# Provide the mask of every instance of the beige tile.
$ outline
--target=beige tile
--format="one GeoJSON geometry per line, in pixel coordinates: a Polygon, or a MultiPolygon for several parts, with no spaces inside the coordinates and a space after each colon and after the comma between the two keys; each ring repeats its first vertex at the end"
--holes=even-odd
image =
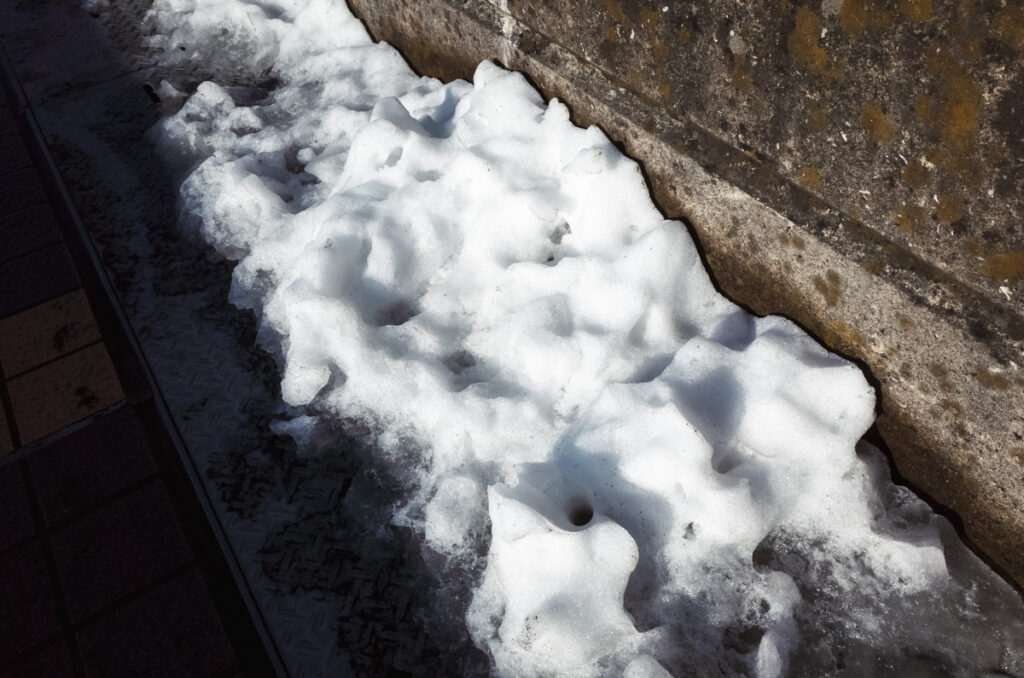
{"type": "Polygon", "coordinates": [[[26,371],[99,340],[100,335],[84,292],[79,289],[47,302],[0,320],[0,364],[8,378],[26,371]]]}
{"type": "Polygon", "coordinates": [[[7,385],[13,407],[15,419],[23,444],[34,441],[95,413],[123,399],[122,391],[115,371],[103,343],[97,343],[8,381],[7,385]]]}
{"type": "Polygon", "coordinates": [[[4,413],[2,409],[0,409],[0,458],[13,451],[13,443],[11,438],[9,426],[4,413]]]}

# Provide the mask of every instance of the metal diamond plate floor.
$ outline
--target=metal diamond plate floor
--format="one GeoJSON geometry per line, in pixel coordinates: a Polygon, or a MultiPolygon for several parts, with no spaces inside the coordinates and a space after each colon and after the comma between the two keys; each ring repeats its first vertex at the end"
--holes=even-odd
{"type": "Polygon", "coordinates": [[[487,675],[488,659],[472,645],[460,622],[467,592],[446,590],[444,610],[434,604],[442,583],[426,568],[415,536],[387,524],[398,482],[370,460],[370,453],[338,429],[325,431],[317,454],[299,454],[292,440],[275,435],[268,427],[279,408],[278,373],[273,359],[257,347],[254,317],[227,304],[231,267],[198,242],[183,237],[177,224],[175,181],[146,140],[146,132],[160,117],[159,103],[149,92],[164,78],[186,88],[204,80],[202,72],[161,72],[144,43],[143,20],[148,0],[117,1],[96,16],[65,0],[0,2],[0,39],[148,362],[229,545],[287,671],[294,676],[487,675]]]}

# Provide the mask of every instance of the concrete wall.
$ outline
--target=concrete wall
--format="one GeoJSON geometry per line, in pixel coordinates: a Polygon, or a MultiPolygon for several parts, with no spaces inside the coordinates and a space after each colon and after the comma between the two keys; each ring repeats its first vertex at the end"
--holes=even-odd
{"type": "Polygon", "coordinates": [[[598,124],[643,165],[662,211],[691,222],[717,283],[730,297],[760,314],[779,313],[794,319],[830,347],[864,364],[877,382],[881,394],[878,425],[903,476],[962,517],[967,534],[1021,586],[1024,581],[1024,328],[1024,5],[974,0],[942,4],[928,0],[829,0],[798,5],[790,0],[761,0],[690,3],[624,0],[349,0],[375,37],[396,45],[419,72],[445,79],[470,77],[477,62],[488,57],[529,75],[545,94],[568,102],[578,124],[598,124]]]}

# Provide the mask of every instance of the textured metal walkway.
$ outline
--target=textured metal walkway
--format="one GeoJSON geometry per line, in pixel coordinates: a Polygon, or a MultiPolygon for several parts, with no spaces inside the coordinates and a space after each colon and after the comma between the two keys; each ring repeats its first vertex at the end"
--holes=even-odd
{"type": "Polygon", "coordinates": [[[149,389],[139,380],[136,357],[112,315],[109,299],[70,224],[60,185],[6,64],[0,78],[0,228],[0,602],[0,676],[218,676],[270,674],[270,669],[244,608],[233,591],[203,517],[189,507],[195,500],[158,423],[149,389]]]}
{"type": "MultiPolygon", "coordinates": [[[[191,476],[265,640],[282,673],[298,676],[487,675],[489,661],[469,640],[461,622],[464,609],[433,610],[434,592],[443,584],[428,572],[414,535],[387,525],[399,482],[370,462],[371,454],[337,430],[323,432],[319,453],[299,455],[292,440],[275,435],[268,426],[281,409],[275,361],[255,346],[256,320],[227,303],[231,267],[198,242],[183,236],[177,222],[174,171],[158,159],[144,137],[166,104],[153,93],[162,78],[185,90],[203,80],[201,72],[161,72],[145,47],[141,27],[147,1],[118,2],[95,18],[73,4],[55,0],[0,5],[0,39],[21,84],[120,307],[156,384],[156,398],[165,405],[170,433],[178,441],[191,476]]],[[[468,596],[446,592],[446,599],[468,604],[468,596]]],[[[237,91],[237,96],[263,96],[258,88],[237,91]]]]}

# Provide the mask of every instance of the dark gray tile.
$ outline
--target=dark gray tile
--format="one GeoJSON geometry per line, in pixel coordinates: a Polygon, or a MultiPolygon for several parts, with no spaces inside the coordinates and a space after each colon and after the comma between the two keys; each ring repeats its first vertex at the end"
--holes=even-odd
{"type": "Polygon", "coordinates": [[[6,455],[15,449],[12,435],[11,424],[8,420],[4,412],[0,409],[0,461],[6,455]]]}
{"type": "Polygon", "coordinates": [[[4,317],[44,302],[71,291],[79,286],[79,281],[68,253],[62,243],[42,249],[0,265],[0,317],[4,317]]]}
{"type": "Polygon", "coordinates": [[[95,421],[88,426],[31,453],[27,459],[45,522],[49,525],[96,505],[112,495],[156,473],[157,469],[145,440],[142,427],[131,408],[124,407],[95,421]]]}
{"type": "Polygon", "coordinates": [[[163,586],[98,620],[78,634],[79,647],[87,676],[132,676],[140,678],[155,678],[187,676],[191,678],[211,678],[226,672],[236,663],[232,650],[203,581],[197,570],[193,568],[163,586]]]}
{"type": "Polygon", "coordinates": [[[32,161],[29,152],[20,135],[16,134],[3,135],[3,128],[5,124],[3,120],[4,114],[0,110],[0,177],[14,171],[31,167],[32,161]]]}
{"type": "Polygon", "coordinates": [[[69,613],[73,622],[77,622],[126,596],[139,590],[177,567],[189,562],[192,556],[162,485],[154,482],[106,507],[87,515],[50,536],[60,581],[69,613]]]}
{"type": "Polygon", "coordinates": [[[0,185],[0,211],[10,212],[19,210],[46,200],[46,195],[38,175],[33,167],[25,167],[25,168],[5,174],[0,185]]]}
{"type": "Polygon", "coordinates": [[[0,678],[70,678],[76,675],[69,650],[65,641],[60,641],[52,645],[44,648],[17,664],[5,669],[0,670],[0,678]]]}
{"type": "Polygon", "coordinates": [[[0,550],[26,538],[34,533],[34,528],[29,497],[24,482],[20,466],[16,463],[8,463],[0,467],[0,550]]]}
{"type": "Polygon", "coordinates": [[[49,245],[61,242],[57,222],[49,205],[45,203],[40,203],[33,206],[13,212],[0,212],[0,262],[12,260],[49,245]]]}
{"type": "Polygon", "coordinates": [[[0,599],[2,606],[0,617],[0,664],[55,635],[61,630],[53,589],[47,573],[44,558],[39,543],[36,541],[0,556],[0,599]]]}
{"type": "MultiPolygon", "coordinates": [[[[6,105],[3,101],[4,105],[0,105],[0,138],[11,136],[19,134],[18,124],[13,109],[6,105]]],[[[0,96],[4,96],[1,91],[0,96]]]]}

